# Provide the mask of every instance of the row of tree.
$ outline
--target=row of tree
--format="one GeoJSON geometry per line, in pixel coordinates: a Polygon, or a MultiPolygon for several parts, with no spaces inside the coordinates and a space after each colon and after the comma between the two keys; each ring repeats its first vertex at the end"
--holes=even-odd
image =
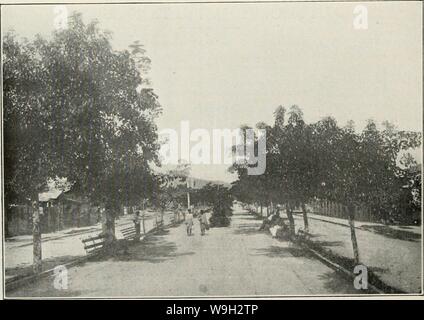
{"type": "Polygon", "coordinates": [[[192,195],[193,203],[199,205],[199,206],[204,205],[208,206],[212,208],[212,212],[210,220],[211,227],[227,227],[230,223],[233,210],[233,202],[234,198],[232,193],[230,189],[224,185],[219,184],[215,183],[208,183],[200,189],[192,191],[192,195]]]}
{"type": "MultiPolygon", "coordinates": [[[[385,122],[381,131],[371,119],[361,133],[356,132],[352,121],[341,128],[333,117],[327,117],[317,122],[309,124],[304,121],[302,110],[294,105],[288,111],[280,105],[275,112],[275,123],[271,126],[262,122],[257,124],[255,128],[266,130],[266,137],[257,134],[255,144],[257,149],[258,139],[266,139],[266,150],[255,150],[259,152],[266,152],[266,169],[263,175],[248,175],[247,168],[249,162],[234,165],[229,169],[238,173],[238,180],[234,182],[232,190],[237,199],[245,203],[256,204],[260,206],[272,206],[276,204],[283,204],[287,213],[291,235],[295,235],[295,221],[293,217],[293,209],[302,207],[305,229],[309,229],[306,205],[313,200],[326,200],[341,203],[345,209],[345,214],[350,223],[355,262],[359,263],[359,254],[354,226],[355,209],[357,205],[367,205],[377,217],[386,217],[398,214],[401,208],[407,206],[412,210],[421,209],[421,176],[416,174],[417,164],[407,150],[419,147],[421,143],[421,133],[397,130],[391,123],[385,122]]],[[[246,132],[247,126],[242,126],[242,132],[246,132]]]]}
{"type": "Polygon", "coordinates": [[[130,46],[128,50],[117,51],[112,48],[110,34],[99,29],[95,22],[85,24],[80,14],[75,13],[68,20],[68,28],[54,31],[48,38],[38,36],[32,41],[19,39],[12,31],[3,36],[4,140],[4,185],[6,206],[18,203],[28,203],[34,207],[33,227],[34,245],[34,272],[41,271],[41,234],[39,222],[38,195],[49,179],[65,178],[75,192],[82,194],[93,204],[105,208],[108,244],[114,240],[115,215],[121,205],[139,205],[142,200],[157,193],[157,187],[162,185],[163,176],[155,175],[151,168],[152,163],[159,164],[157,128],[154,121],[161,110],[158,98],[149,84],[146,75],[150,61],[146,56],[142,45],[137,42],[130,46]]]}

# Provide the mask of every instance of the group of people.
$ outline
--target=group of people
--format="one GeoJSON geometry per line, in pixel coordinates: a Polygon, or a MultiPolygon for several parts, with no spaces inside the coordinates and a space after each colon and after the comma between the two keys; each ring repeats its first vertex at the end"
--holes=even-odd
{"type": "Polygon", "coordinates": [[[280,215],[281,206],[277,205],[276,209],[273,214],[272,214],[265,219],[264,219],[262,224],[260,228],[260,230],[269,230],[272,236],[275,237],[283,237],[288,234],[288,228],[284,221],[284,220],[280,215]]]}
{"type": "MultiPolygon", "coordinates": [[[[202,236],[205,235],[205,231],[209,229],[209,225],[207,220],[206,211],[208,210],[200,210],[200,211],[197,216],[199,222],[201,234],[202,236]]],[[[187,213],[185,216],[185,220],[187,235],[190,236],[193,234],[192,231],[194,223],[194,216],[191,208],[189,208],[187,213]]]]}
{"type": "MultiPolygon", "coordinates": [[[[206,234],[206,230],[209,230],[209,225],[208,220],[206,214],[207,210],[200,210],[200,212],[195,216],[197,217],[199,222],[200,230],[202,236],[206,234]]],[[[185,215],[184,213],[184,219],[186,226],[187,235],[190,236],[193,234],[193,229],[195,214],[194,216],[193,211],[190,207],[185,215]]],[[[140,236],[140,211],[136,210],[134,213],[133,219],[132,219],[135,226],[136,233],[136,237],[139,238],[140,236]]]]}

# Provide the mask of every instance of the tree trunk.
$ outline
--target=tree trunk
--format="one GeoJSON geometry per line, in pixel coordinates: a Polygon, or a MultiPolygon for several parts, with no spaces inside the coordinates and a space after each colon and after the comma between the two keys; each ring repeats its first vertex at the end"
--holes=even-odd
{"type": "Polygon", "coordinates": [[[33,204],[33,217],[32,221],[33,227],[33,271],[35,274],[39,274],[42,270],[42,239],[41,232],[40,217],[40,213],[38,203],[38,201],[34,201],[33,204]]]}
{"type": "Polygon", "coordinates": [[[355,213],[355,207],[352,205],[348,205],[348,219],[350,228],[352,245],[353,246],[354,260],[356,265],[360,264],[359,252],[356,235],[355,227],[354,223],[355,213]]]}
{"type": "Polygon", "coordinates": [[[140,239],[141,235],[140,224],[140,220],[138,214],[134,221],[135,233],[134,241],[138,242],[140,239]]]}
{"type": "Polygon", "coordinates": [[[286,206],[286,213],[289,221],[290,237],[294,238],[295,234],[295,223],[292,212],[292,209],[289,203],[287,203],[286,206]]]}
{"type": "Polygon", "coordinates": [[[309,224],[306,210],[306,206],[303,202],[301,206],[302,208],[304,224],[304,229],[307,233],[309,230],[309,224]]]}
{"type": "Polygon", "coordinates": [[[61,224],[62,222],[63,208],[63,204],[59,203],[58,205],[57,220],[57,229],[58,231],[62,230],[61,224]]]}
{"type": "Polygon", "coordinates": [[[263,215],[263,205],[261,202],[260,207],[260,212],[262,218],[263,215]]]}

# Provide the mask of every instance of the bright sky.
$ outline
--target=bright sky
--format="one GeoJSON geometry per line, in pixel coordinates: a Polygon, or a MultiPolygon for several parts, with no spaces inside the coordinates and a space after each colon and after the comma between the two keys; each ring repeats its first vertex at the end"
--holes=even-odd
{"type": "MultiPolygon", "coordinates": [[[[243,124],[254,125],[257,121],[273,122],[273,111],[278,105],[289,106],[295,103],[302,108],[308,123],[329,115],[334,116],[342,125],[352,118],[360,130],[370,117],[379,123],[388,119],[401,129],[422,130],[422,7],[420,2],[364,3],[368,10],[368,30],[353,29],[354,8],[358,3],[191,4],[99,5],[67,5],[69,11],[81,11],[86,22],[97,18],[101,27],[113,32],[113,44],[116,49],[123,49],[136,40],[144,44],[152,63],[150,78],[164,108],[163,114],[158,121],[159,128],[180,128],[180,120],[189,120],[191,129],[236,128],[243,124]]],[[[2,8],[2,30],[14,29],[19,35],[31,38],[37,33],[48,35],[54,27],[54,6],[8,6],[2,8]]],[[[233,178],[226,171],[227,165],[193,165],[192,175],[202,178],[229,181],[233,178]]]]}

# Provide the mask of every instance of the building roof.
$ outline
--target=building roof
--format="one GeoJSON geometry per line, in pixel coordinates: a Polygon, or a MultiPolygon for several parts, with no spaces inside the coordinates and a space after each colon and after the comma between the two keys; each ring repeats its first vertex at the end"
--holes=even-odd
{"type": "Polygon", "coordinates": [[[56,184],[56,182],[52,180],[47,183],[47,190],[43,192],[39,193],[39,201],[42,202],[47,202],[52,200],[56,200],[61,194],[70,190],[71,186],[69,183],[67,183],[66,179],[61,179],[60,181],[59,179],[59,184],[56,184]]]}
{"type": "Polygon", "coordinates": [[[39,201],[42,202],[47,202],[51,200],[56,200],[62,193],[62,191],[58,189],[52,189],[42,193],[39,193],[39,201]]]}

